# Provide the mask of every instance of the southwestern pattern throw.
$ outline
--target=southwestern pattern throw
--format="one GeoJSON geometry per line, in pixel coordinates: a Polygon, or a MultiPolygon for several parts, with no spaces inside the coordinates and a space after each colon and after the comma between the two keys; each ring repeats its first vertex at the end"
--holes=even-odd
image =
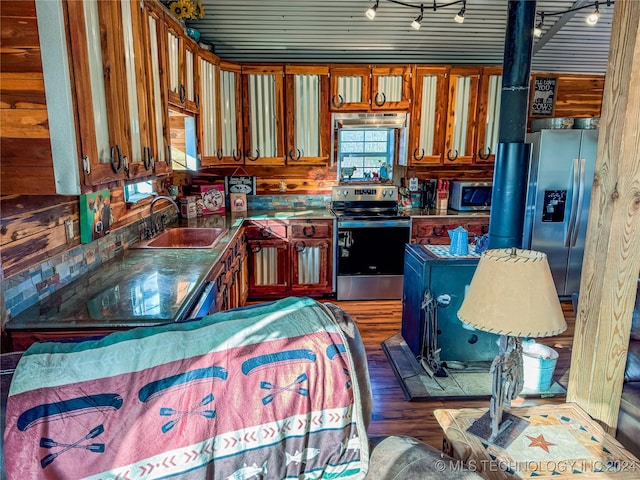
{"type": "Polygon", "coordinates": [[[35,344],[22,356],[11,385],[6,414],[5,459],[9,478],[50,479],[145,479],[168,477],[186,479],[271,479],[364,478],[368,463],[368,446],[352,359],[343,334],[327,307],[308,298],[289,298],[280,301],[212,315],[201,320],[149,328],[141,328],[76,343],[52,342],[35,344]]]}

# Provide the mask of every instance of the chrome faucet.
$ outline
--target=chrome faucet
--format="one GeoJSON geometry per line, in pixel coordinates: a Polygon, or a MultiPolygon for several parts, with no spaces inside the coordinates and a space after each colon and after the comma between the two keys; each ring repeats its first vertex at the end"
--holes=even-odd
{"type": "Polygon", "coordinates": [[[151,201],[149,213],[149,234],[152,238],[156,234],[161,230],[164,230],[167,222],[167,218],[165,214],[161,220],[160,227],[154,223],[153,218],[153,211],[155,203],[162,199],[166,200],[172,204],[179,216],[180,210],[177,204],[171,197],[159,195],[157,196],[151,201]]]}

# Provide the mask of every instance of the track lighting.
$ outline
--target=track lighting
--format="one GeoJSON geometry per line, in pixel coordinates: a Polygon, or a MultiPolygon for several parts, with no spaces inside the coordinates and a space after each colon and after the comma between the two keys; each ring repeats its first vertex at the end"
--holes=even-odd
{"type": "Polygon", "coordinates": [[[459,12],[458,13],[454,18],[454,21],[461,24],[464,23],[464,17],[466,9],[466,1],[467,0],[463,1],[463,5],[459,12]]]}
{"type": "Polygon", "coordinates": [[[379,0],[376,0],[376,2],[374,6],[369,8],[366,12],[366,15],[369,20],[373,20],[375,18],[377,9],[379,4],[379,0]]]}
{"type": "Polygon", "coordinates": [[[595,9],[593,13],[589,15],[586,19],[587,24],[592,26],[597,24],[600,15],[598,3],[596,0],[595,5],[595,9]]]}
{"type": "Polygon", "coordinates": [[[423,9],[421,4],[421,11],[419,16],[415,18],[411,24],[412,28],[416,29],[414,30],[419,30],[421,27],[421,23],[423,19],[423,9]]]}
{"type": "Polygon", "coordinates": [[[541,18],[539,22],[534,29],[533,33],[534,37],[539,38],[542,34],[542,30],[544,22],[544,12],[541,12],[540,15],[541,18]]]}

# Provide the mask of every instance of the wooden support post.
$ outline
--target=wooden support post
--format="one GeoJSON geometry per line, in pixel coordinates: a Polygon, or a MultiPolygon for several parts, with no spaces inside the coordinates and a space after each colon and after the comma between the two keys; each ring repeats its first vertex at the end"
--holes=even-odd
{"type": "Polygon", "coordinates": [[[616,428],[633,310],[640,266],[640,2],[632,0],[618,0],[615,4],[608,67],[605,83],[596,166],[589,217],[567,397],[567,401],[576,402],[613,434],[616,428]]]}

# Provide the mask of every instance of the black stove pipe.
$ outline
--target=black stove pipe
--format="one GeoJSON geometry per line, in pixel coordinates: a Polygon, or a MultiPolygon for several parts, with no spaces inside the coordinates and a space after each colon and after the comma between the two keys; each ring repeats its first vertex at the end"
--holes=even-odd
{"type": "Polygon", "coordinates": [[[499,131],[499,143],[495,160],[489,233],[489,248],[498,248],[521,247],[524,224],[530,145],[524,143],[527,125],[530,76],[536,1],[530,0],[510,0],[508,6],[508,20],[505,38],[499,131]]]}

